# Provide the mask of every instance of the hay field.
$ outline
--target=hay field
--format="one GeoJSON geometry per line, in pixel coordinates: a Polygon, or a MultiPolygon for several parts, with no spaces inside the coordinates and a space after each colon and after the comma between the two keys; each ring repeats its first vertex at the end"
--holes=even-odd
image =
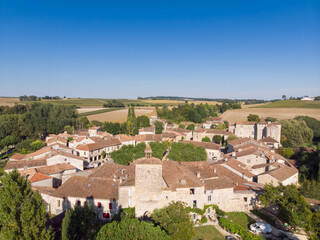
{"type": "Polygon", "coordinates": [[[320,109],[320,101],[312,101],[294,100],[279,100],[281,101],[277,101],[270,103],[265,104],[263,105],[257,107],[259,108],[307,108],[320,109]]]}
{"type": "MultiPolygon", "coordinates": [[[[158,104],[175,105],[184,104],[185,102],[186,101],[170,100],[139,100],[139,102],[150,104],[158,104]]],[[[209,103],[207,104],[211,105],[222,104],[215,101],[188,101],[189,105],[190,104],[194,103],[196,105],[209,103]]]]}
{"type": "Polygon", "coordinates": [[[320,120],[320,109],[295,108],[244,108],[246,109],[241,109],[229,110],[223,113],[221,116],[224,120],[226,120],[230,123],[234,123],[237,121],[246,121],[249,114],[256,114],[260,117],[274,117],[278,119],[291,119],[299,115],[306,115],[317,119],[320,120]]]}
{"type": "Polygon", "coordinates": [[[11,107],[15,105],[13,104],[20,102],[19,99],[19,98],[4,97],[0,97],[0,106],[7,106],[11,107]]]}
{"type": "Polygon", "coordinates": [[[97,108],[94,107],[90,108],[83,108],[77,109],[77,111],[79,114],[88,112],[100,110],[105,109],[103,108],[97,108]]]}
{"type": "MultiPolygon", "coordinates": [[[[106,121],[111,122],[119,122],[121,123],[126,121],[128,113],[128,109],[120,109],[122,110],[117,110],[115,111],[98,114],[87,116],[87,117],[89,121],[96,120],[102,122],[106,121]]],[[[148,116],[152,114],[153,110],[153,108],[135,108],[135,113],[136,117],[143,115],[147,115],[148,116]]]]}

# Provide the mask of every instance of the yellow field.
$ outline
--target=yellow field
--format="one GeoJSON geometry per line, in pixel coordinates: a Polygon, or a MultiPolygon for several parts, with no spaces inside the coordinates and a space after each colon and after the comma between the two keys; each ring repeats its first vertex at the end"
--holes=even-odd
{"type": "Polygon", "coordinates": [[[84,113],[94,111],[101,110],[105,108],[100,108],[90,107],[92,108],[88,107],[86,108],[81,108],[77,109],[78,113],[81,114],[79,113],[84,113]]]}
{"type": "MultiPolygon", "coordinates": [[[[173,105],[184,104],[185,102],[186,101],[169,100],[138,100],[141,102],[152,104],[162,104],[173,105]]],[[[220,103],[213,101],[188,101],[189,104],[194,103],[195,105],[202,104],[200,103],[204,104],[208,103],[209,105],[213,105],[220,104],[220,103]]]]}
{"type": "Polygon", "coordinates": [[[320,120],[320,109],[316,109],[296,108],[244,108],[242,109],[228,110],[221,115],[222,118],[230,123],[234,123],[237,121],[246,121],[249,114],[256,114],[260,117],[274,117],[278,119],[291,119],[299,115],[306,115],[317,119],[320,120]]]}
{"type": "Polygon", "coordinates": [[[0,106],[10,106],[10,107],[14,106],[15,103],[19,102],[19,98],[12,98],[0,97],[0,106]]]}
{"type": "MultiPolygon", "coordinates": [[[[109,112],[93,115],[87,116],[87,117],[89,121],[96,120],[102,122],[106,121],[111,122],[119,122],[121,123],[127,121],[128,109],[122,109],[120,110],[109,112]]],[[[152,114],[153,110],[152,106],[151,108],[143,107],[145,108],[135,108],[135,113],[136,117],[143,115],[145,115],[149,116],[152,114]]]]}

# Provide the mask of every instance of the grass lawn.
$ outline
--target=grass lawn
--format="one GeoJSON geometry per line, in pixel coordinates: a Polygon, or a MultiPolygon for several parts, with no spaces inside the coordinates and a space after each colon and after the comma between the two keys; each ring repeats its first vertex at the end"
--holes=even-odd
{"type": "Polygon", "coordinates": [[[102,113],[114,111],[122,109],[126,109],[124,108],[106,108],[108,109],[103,109],[99,110],[86,112],[78,114],[80,118],[81,117],[88,116],[102,113]]]}
{"type": "Polygon", "coordinates": [[[245,229],[249,229],[249,225],[256,222],[244,212],[229,212],[227,213],[228,219],[229,219],[233,222],[238,224],[245,228],[245,229]]]}
{"type": "Polygon", "coordinates": [[[310,101],[292,100],[283,100],[281,101],[277,101],[263,105],[259,105],[251,108],[305,108],[320,109],[320,101],[310,101]]]}
{"type": "Polygon", "coordinates": [[[266,215],[260,211],[256,209],[252,210],[251,211],[251,212],[265,221],[271,225],[275,227],[277,227],[274,220],[270,217],[266,215]]]}
{"type": "Polygon", "coordinates": [[[206,226],[195,227],[194,230],[195,234],[192,240],[223,240],[224,238],[224,237],[214,226],[210,225],[206,226]]]}

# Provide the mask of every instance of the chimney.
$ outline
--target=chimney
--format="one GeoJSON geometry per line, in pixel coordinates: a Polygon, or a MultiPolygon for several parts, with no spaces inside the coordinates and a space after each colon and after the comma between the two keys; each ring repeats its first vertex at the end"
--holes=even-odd
{"type": "Polygon", "coordinates": [[[232,152],[232,156],[236,156],[236,152],[232,152]]]}
{"type": "Polygon", "coordinates": [[[200,172],[197,172],[197,178],[200,178],[200,172]]]}

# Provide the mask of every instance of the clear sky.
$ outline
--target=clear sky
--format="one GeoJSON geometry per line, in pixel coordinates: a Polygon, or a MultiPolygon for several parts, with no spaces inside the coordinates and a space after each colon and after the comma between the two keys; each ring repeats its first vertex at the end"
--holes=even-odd
{"type": "Polygon", "coordinates": [[[284,93],[288,96],[320,95],[320,1],[296,0],[248,0],[175,1],[171,0],[125,1],[89,1],[53,0],[30,1],[0,0],[0,96],[18,96],[22,95],[82,97],[117,98],[135,98],[139,96],[177,96],[223,98],[250,98],[269,99],[280,98],[284,93]]]}

